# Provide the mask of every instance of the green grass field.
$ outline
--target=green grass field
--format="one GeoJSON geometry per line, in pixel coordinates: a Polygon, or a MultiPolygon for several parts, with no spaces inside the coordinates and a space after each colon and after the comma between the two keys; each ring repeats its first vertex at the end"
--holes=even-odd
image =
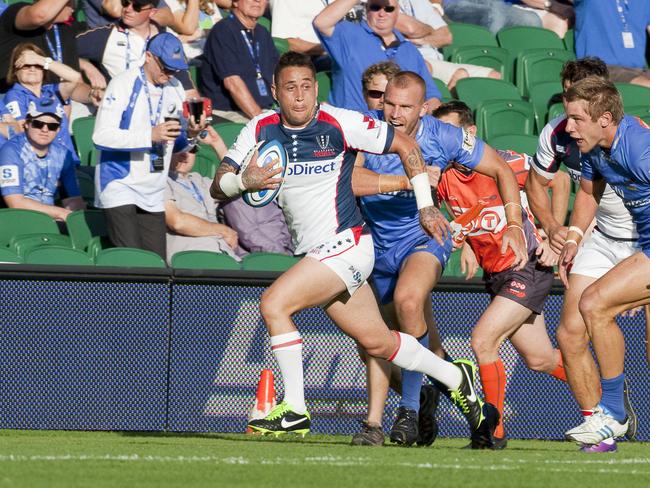
{"type": "Polygon", "coordinates": [[[510,441],[508,448],[502,452],[462,450],[466,439],[440,439],[430,448],[402,448],[388,445],[382,448],[351,447],[347,436],[309,436],[304,439],[289,437],[278,440],[234,434],[170,434],[28,431],[0,430],[0,487],[88,487],[247,486],[310,487],[366,486],[387,487],[392,486],[479,487],[504,486],[553,488],[562,486],[599,488],[622,487],[650,487],[650,443],[619,443],[619,452],[611,454],[586,454],[578,452],[574,445],[564,442],[534,441],[510,441]]]}

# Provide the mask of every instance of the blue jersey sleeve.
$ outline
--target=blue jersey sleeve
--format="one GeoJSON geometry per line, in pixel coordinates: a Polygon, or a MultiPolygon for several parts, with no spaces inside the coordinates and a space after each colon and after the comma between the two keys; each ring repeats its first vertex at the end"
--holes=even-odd
{"type": "Polygon", "coordinates": [[[67,150],[60,177],[61,184],[65,191],[66,197],[76,197],[81,195],[75,171],[75,162],[72,154],[70,150],[67,150]]]}
{"type": "Polygon", "coordinates": [[[442,122],[440,126],[439,138],[445,159],[445,166],[449,161],[454,161],[470,169],[474,169],[478,164],[483,156],[485,144],[482,140],[477,138],[468,131],[442,122]]]}
{"type": "Polygon", "coordinates": [[[8,113],[16,120],[25,120],[29,101],[24,93],[12,87],[5,95],[4,102],[8,113]]]}
{"type": "Polygon", "coordinates": [[[15,144],[7,143],[0,148],[0,192],[3,197],[16,194],[23,194],[23,184],[24,180],[23,173],[23,165],[15,144]]]}
{"type": "Polygon", "coordinates": [[[581,177],[587,180],[591,181],[602,178],[602,176],[598,170],[594,160],[597,160],[597,156],[595,156],[591,153],[581,155],[581,177]]]}
{"type": "Polygon", "coordinates": [[[629,157],[628,161],[632,161],[634,164],[630,168],[635,178],[639,181],[650,184],[650,130],[645,130],[638,139],[635,140],[635,143],[630,145],[629,157]]]}

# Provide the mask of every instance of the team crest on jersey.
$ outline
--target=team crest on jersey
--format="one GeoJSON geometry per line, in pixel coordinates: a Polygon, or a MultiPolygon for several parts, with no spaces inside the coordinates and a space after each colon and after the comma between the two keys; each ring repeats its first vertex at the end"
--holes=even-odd
{"type": "Polygon", "coordinates": [[[332,157],[336,155],[336,150],[330,146],[330,135],[321,135],[316,136],[316,141],[320,149],[318,150],[314,150],[314,157],[332,157]]]}
{"type": "Polygon", "coordinates": [[[6,104],[6,107],[10,114],[15,118],[21,116],[21,113],[19,105],[17,101],[13,101],[6,104]]]}
{"type": "Polygon", "coordinates": [[[462,129],[463,135],[462,149],[470,153],[472,153],[474,149],[476,142],[476,137],[464,128],[462,129]]]}
{"type": "Polygon", "coordinates": [[[330,136],[328,135],[320,135],[316,137],[316,139],[318,144],[322,151],[328,148],[329,144],[330,136]]]}

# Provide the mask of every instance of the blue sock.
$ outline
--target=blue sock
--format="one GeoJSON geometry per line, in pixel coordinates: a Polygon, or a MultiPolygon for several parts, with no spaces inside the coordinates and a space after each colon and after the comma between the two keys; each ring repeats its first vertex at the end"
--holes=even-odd
{"type": "Polygon", "coordinates": [[[623,422],[626,417],[623,395],[625,375],[624,373],[614,378],[601,380],[602,396],[600,404],[605,407],[618,422],[623,422]]]}
{"type": "MultiPolygon", "coordinates": [[[[403,369],[402,372],[402,395],[400,403],[400,406],[419,412],[420,397],[420,393],[422,382],[423,374],[415,371],[410,371],[403,369]]],[[[424,335],[418,338],[418,342],[426,348],[428,348],[428,333],[425,333],[424,335]]]]}

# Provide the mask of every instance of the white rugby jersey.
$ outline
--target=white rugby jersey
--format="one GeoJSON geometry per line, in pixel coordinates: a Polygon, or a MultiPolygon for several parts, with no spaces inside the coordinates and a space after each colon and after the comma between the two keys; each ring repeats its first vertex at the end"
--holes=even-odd
{"type": "Polygon", "coordinates": [[[95,205],[100,208],[110,208],[123,205],[134,204],[149,212],[164,212],[164,192],[174,144],[168,143],[161,147],[164,170],[155,172],[152,161],[153,146],[151,137],[152,127],[164,121],[164,118],[172,115],[180,119],[182,115],[182,107],[185,93],[180,83],[174,77],[162,87],[157,87],[148,82],[145,90],[141,68],[134,68],[115,77],[110,82],[98,111],[93,136],[95,147],[100,150],[95,177],[96,196],[95,205]],[[147,94],[149,90],[149,103],[147,94]]]}
{"type": "Polygon", "coordinates": [[[374,153],[385,153],[392,143],[394,133],[392,127],[384,122],[358,112],[338,108],[328,105],[321,105],[312,121],[305,128],[293,129],[282,126],[279,111],[267,111],[251,120],[243,129],[223,160],[238,170],[248,151],[259,141],[278,140],[288,153],[288,164],[278,202],[283,211],[293,239],[295,254],[302,254],[340,232],[349,228],[363,225],[363,220],[352,191],[351,180],[357,150],[374,153]]]}
{"type": "MultiPolygon", "coordinates": [[[[534,159],[533,169],[542,176],[551,180],[563,162],[567,168],[572,180],[579,183],[581,175],[582,157],[576,143],[566,131],[567,119],[565,114],[550,121],[543,129],[540,135],[538,149],[534,159]]],[[[623,201],[608,184],[603,193],[596,215],[596,224],[600,231],[609,236],[618,239],[638,239],[638,234],[630,213],[625,207],[623,201]]]]}

